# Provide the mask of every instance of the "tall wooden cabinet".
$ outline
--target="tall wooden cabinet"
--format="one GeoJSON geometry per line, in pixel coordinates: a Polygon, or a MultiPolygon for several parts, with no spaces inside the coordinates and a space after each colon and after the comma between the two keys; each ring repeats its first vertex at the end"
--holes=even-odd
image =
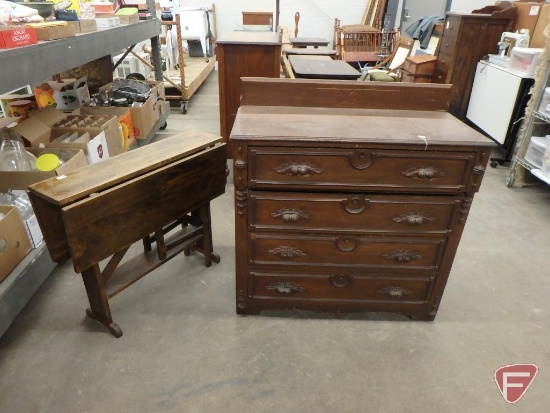
{"type": "Polygon", "coordinates": [[[437,51],[437,63],[433,79],[433,83],[443,83],[452,84],[449,106],[449,112],[461,120],[465,119],[477,64],[486,54],[496,54],[498,50],[498,44],[504,31],[510,31],[517,11],[515,7],[510,8],[488,14],[484,13],[460,14],[450,12],[446,13],[443,32],[437,51]]]}
{"type": "Polygon", "coordinates": [[[271,32],[255,32],[238,31],[228,33],[219,38],[216,43],[216,54],[218,63],[220,118],[220,133],[227,144],[239,106],[241,91],[241,77],[268,77],[273,78],[280,77],[280,67],[281,43],[279,34],[271,32]]]}
{"type": "Polygon", "coordinates": [[[236,309],[238,313],[252,313],[275,308],[327,311],[379,311],[404,313],[415,318],[432,320],[436,315],[474,195],[479,190],[493,142],[445,112],[448,86],[404,83],[389,85],[376,82],[351,82],[298,80],[244,79],[241,105],[231,136],[234,160],[236,251],[236,309]]]}

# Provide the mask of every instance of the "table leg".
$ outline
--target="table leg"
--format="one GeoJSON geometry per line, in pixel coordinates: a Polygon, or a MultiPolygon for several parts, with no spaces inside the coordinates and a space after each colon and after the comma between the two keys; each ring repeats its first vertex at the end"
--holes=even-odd
{"type": "Polygon", "coordinates": [[[205,259],[205,266],[209,268],[212,264],[212,261],[216,263],[220,263],[220,259],[219,255],[213,253],[213,244],[211,227],[211,223],[210,204],[206,203],[200,208],[198,212],[202,223],[203,229],[203,235],[202,239],[198,243],[200,248],[202,248],[205,259]]]}
{"type": "Polygon", "coordinates": [[[108,299],[99,265],[95,263],[95,265],[83,271],[81,275],[82,275],[90,306],[86,311],[87,316],[98,321],[102,324],[117,338],[121,337],[123,333],[121,329],[117,324],[113,322],[108,301],[108,299]]]}

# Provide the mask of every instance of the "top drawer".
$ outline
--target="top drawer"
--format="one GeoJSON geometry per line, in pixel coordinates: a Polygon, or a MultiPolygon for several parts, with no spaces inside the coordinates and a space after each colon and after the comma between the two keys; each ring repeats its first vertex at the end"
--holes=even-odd
{"type": "Polygon", "coordinates": [[[330,148],[324,149],[302,148],[251,148],[249,154],[249,187],[254,188],[272,188],[321,189],[389,191],[404,192],[429,192],[452,193],[468,191],[472,181],[476,156],[476,152],[399,151],[376,149],[342,149],[330,148]]]}

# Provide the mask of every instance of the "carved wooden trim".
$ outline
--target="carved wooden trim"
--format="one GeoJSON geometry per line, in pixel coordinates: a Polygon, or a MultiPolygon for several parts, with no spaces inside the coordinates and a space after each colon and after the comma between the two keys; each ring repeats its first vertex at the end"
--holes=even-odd
{"type": "Polygon", "coordinates": [[[386,295],[393,298],[400,298],[404,296],[405,295],[409,295],[413,293],[413,291],[411,291],[402,287],[394,286],[391,286],[380,289],[378,292],[380,294],[386,295]]]}
{"type": "Polygon", "coordinates": [[[247,191],[245,190],[239,190],[235,189],[235,194],[237,210],[239,216],[242,217],[245,215],[245,211],[247,202],[247,191]]]}
{"type": "Polygon", "coordinates": [[[485,173],[486,169],[483,165],[478,165],[473,168],[473,174],[477,176],[483,175],[485,173]]]}
{"type": "Polygon", "coordinates": [[[271,213],[271,216],[276,219],[280,219],[284,222],[296,222],[300,219],[306,220],[309,218],[309,214],[299,209],[293,208],[283,208],[285,209],[280,209],[271,213]]]}
{"type": "Polygon", "coordinates": [[[247,163],[245,159],[243,159],[243,148],[239,145],[237,149],[237,155],[234,161],[234,170],[235,196],[237,212],[240,217],[244,217],[247,204],[247,192],[245,184],[246,184],[244,176],[247,167],[247,163]]]}
{"type": "Polygon", "coordinates": [[[393,221],[400,223],[405,223],[411,225],[422,225],[427,224],[434,221],[435,217],[431,214],[420,212],[409,212],[401,215],[397,217],[393,218],[393,221]]]}
{"type": "Polygon", "coordinates": [[[436,316],[440,302],[441,297],[436,295],[432,305],[431,306],[431,311],[429,312],[429,316],[433,318],[436,316]]]}
{"type": "Polygon", "coordinates": [[[336,238],[335,242],[338,249],[343,252],[350,252],[356,249],[357,245],[357,240],[353,237],[344,236],[336,238]]]}
{"type": "Polygon", "coordinates": [[[274,255],[278,255],[280,258],[287,259],[291,260],[297,258],[297,257],[306,256],[306,254],[300,250],[289,246],[281,246],[268,251],[274,255]]]}
{"type": "Polygon", "coordinates": [[[349,199],[342,200],[342,206],[348,213],[353,214],[358,214],[364,211],[367,206],[370,202],[370,200],[363,197],[355,196],[349,199]]]}
{"type": "Polygon", "coordinates": [[[358,149],[351,153],[347,155],[351,165],[356,169],[361,170],[368,168],[372,163],[374,158],[373,154],[362,149],[358,149]]]}
{"type": "Polygon", "coordinates": [[[290,162],[274,168],[274,171],[280,174],[290,175],[295,176],[303,176],[316,175],[321,174],[324,170],[315,166],[308,162],[290,162]]]}
{"type": "Polygon", "coordinates": [[[443,171],[432,166],[424,166],[412,168],[406,171],[401,172],[402,175],[412,178],[417,179],[426,180],[430,180],[440,178],[446,176],[446,172],[443,171]]]}
{"type": "Polygon", "coordinates": [[[395,250],[383,255],[383,258],[390,260],[394,260],[399,263],[406,263],[415,260],[420,259],[422,256],[416,252],[411,250],[395,250]]]}
{"type": "Polygon", "coordinates": [[[290,294],[294,292],[302,292],[306,290],[305,288],[295,283],[287,282],[276,282],[278,283],[273,283],[266,286],[265,288],[272,291],[276,291],[281,294],[290,294]]]}
{"type": "Polygon", "coordinates": [[[471,206],[473,201],[473,198],[464,198],[462,201],[459,212],[459,221],[461,224],[465,223],[471,206]]]}

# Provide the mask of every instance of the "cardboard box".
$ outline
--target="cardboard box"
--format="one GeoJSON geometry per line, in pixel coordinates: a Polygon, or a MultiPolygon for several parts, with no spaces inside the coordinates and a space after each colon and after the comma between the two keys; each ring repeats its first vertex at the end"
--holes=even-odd
{"type": "Polygon", "coordinates": [[[36,31],[34,28],[24,27],[8,27],[4,28],[0,28],[0,49],[13,48],[34,44],[38,43],[38,39],[36,31]]]}
{"type": "Polygon", "coordinates": [[[8,205],[0,205],[0,213],[5,214],[0,221],[0,282],[4,280],[24,257],[31,251],[31,246],[22,221],[16,208],[8,205]]]}
{"type": "Polygon", "coordinates": [[[74,26],[78,33],[85,33],[97,31],[97,24],[95,19],[81,19],[77,21],[67,21],[68,24],[74,26]]]}
{"type": "MultiPolygon", "coordinates": [[[[32,147],[58,147],[62,145],[66,148],[70,148],[72,144],[51,143],[57,138],[64,134],[76,132],[80,135],[89,134],[90,140],[86,147],[86,155],[97,161],[122,153],[122,147],[121,136],[116,116],[99,116],[66,114],[50,106],[30,113],[29,118],[13,127],[13,130],[29,141],[32,147]]],[[[82,149],[81,140],[78,146],[73,146],[78,149],[82,149]]]]}
{"type": "MultiPolygon", "coordinates": [[[[163,82],[153,81],[147,81],[152,86],[149,99],[142,103],[136,103],[130,108],[132,116],[132,120],[134,128],[134,135],[136,139],[145,139],[154,126],[160,115],[161,110],[158,106],[165,103],[165,90],[163,82]]],[[[100,91],[110,90],[112,84],[108,84],[100,88],[100,91]]]]}
{"type": "Polygon", "coordinates": [[[42,243],[43,239],[43,235],[37,219],[35,214],[33,213],[29,218],[24,221],[24,223],[27,235],[32,248],[36,248],[42,243]]]}
{"type": "MultiPolygon", "coordinates": [[[[0,192],[6,192],[9,190],[27,190],[29,185],[56,176],[61,176],[73,170],[81,168],[88,165],[86,157],[82,150],[68,149],[67,152],[73,155],[72,157],[62,165],[54,171],[43,172],[37,171],[14,172],[0,171],[0,192]]],[[[27,148],[27,151],[38,157],[42,153],[49,149],[33,148],[27,148]]]]}
{"type": "Polygon", "coordinates": [[[117,117],[121,133],[122,145],[122,151],[126,151],[135,141],[133,121],[130,108],[117,107],[82,106],[79,111],[80,114],[116,116],[117,117]]]}
{"type": "MultiPolygon", "coordinates": [[[[517,31],[521,29],[529,29],[529,33],[531,34],[534,32],[542,7],[541,3],[531,1],[529,2],[513,2],[512,5],[517,8],[517,12],[513,27],[511,31],[513,32],[517,31]]],[[[498,1],[495,3],[498,4],[502,2],[498,1]]]]}
{"type": "Polygon", "coordinates": [[[98,29],[99,28],[105,28],[116,27],[120,26],[120,20],[118,17],[112,16],[110,17],[100,17],[95,19],[97,24],[98,29]]]}
{"type": "Polygon", "coordinates": [[[86,156],[87,162],[90,164],[99,162],[109,158],[108,145],[106,139],[105,132],[102,131],[91,138],[89,132],[83,132],[79,130],[71,133],[66,133],[57,138],[52,142],[38,145],[42,148],[75,149],[81,149],[86,156]],[[71,141],[70,143],[66,143],[58,141],[71,135],[74,135],[76,139],[71,141]]]}
{"type": "Polygon", "coordinates": [[[120,19],[120,23],[123,24],[132,24],[138,22],[139,22],[139,13],[137,8],[125,7],[120,9],[114,14],[120,19]]]}
{"type": "Polygon", "coordinates": [[[87,78],[85,76],[79,79],[62,79],[58,81],[48,81],[34,88],[34,93],[38,107],[43,108],[47,106],[52,106],[59,110],[72,111],[78,108],[90,100],[90,95],[87,83],[87,78]]]}
{"type": "Polygon", "coordinates": [[[53,40],[65,38],[72,37],[76,36],[77,31],[75,27],[68,24],[64,26],[37,27],[35,28],[38,40],[53,40]]]}
{"type": "Polygon", "coordinates": [[[537,23],[534,30],[531,34],[531,38],[530,42],[529,47],[538,48],[544,48],[546,44],[546,38],[544,34],[544,30],[550,23],[550,4],[543,4],[537,23]]]}

